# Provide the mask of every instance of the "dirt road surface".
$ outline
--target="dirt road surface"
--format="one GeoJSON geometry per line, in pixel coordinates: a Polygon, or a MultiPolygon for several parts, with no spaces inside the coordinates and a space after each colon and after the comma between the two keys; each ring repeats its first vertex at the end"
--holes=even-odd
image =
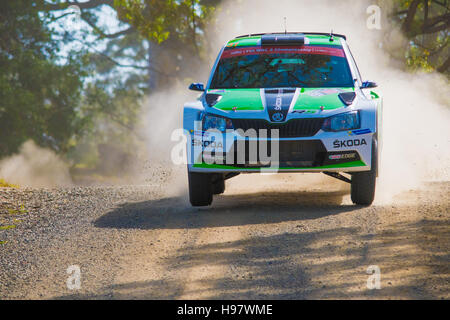
{"type": "Polygon", "coordinates": [[[169,195],[162,186],[82,187],[58,189],[0,189],[0,299],[295,299],[450,299],[450,182],[425,183],[421,190],[406,191],[397,196],[394,202],[364,207],[351,205],[348,186],[332,182],[312,187],[301,187],[284,177],[272,178],[270,183],[254,183],[246,176],[239,176],[228,182],[225,194],[216,197],[211,208],[190,208],[185,195],[169,195]],[[68,267],[73,265],[81,267],[80,289],[71,290],[67,288],[68,267]],[[377,266],[380,271],[380,289],[368,289],[369,266],[377,266]]]}

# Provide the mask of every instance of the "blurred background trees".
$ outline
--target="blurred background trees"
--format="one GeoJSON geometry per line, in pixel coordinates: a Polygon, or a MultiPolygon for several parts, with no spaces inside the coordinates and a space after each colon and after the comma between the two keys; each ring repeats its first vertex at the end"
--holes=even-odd
{"type": "MultiPolygon", "coordinates": [[[[16,0],[0,2],[0,158],[13,154],[25,140],[30,139],[63,155],[75,165],[93,168],[102,160],[102,150],[120,153],[124,159],[131,153],[136,143],[143,140],[136,128],[143,99],[149,94],[170,87],[175,81],[188,82],[216,48],[211,48],[206,40],[215,29],[213,15],[220,6],[221,0],[16,0]]],[[[449,33],[450,13],[448,0],[379,0],[380,5],[388,2],[390,23],[402,30],[407,39],[401,51],[391,52],[409,69],[441,72],[449,76],[449,33]]]]}
{"type": "Polygon", "coordinates": [[[406,65],[413,70],[422,69],[429,71],[435,70],[449,76],[450,68],[450,39],[449,35],[450,29],[450,4],[448,0],[397,0],[393,2],[393,9],[389,16],[393,24],[400,27],[408,41],[405,45],[403,52],[398,52],[397,55],[401,55],[405,59],[406,65]]]}
{"type": "Polygon", "coordinates": [[[56,63],[60,46],[52,36],[52,30],[46,21],[50,17],[43,9],[42,3],[36,2],[31,5],[29,1],[1,1],[0,6],[0,152],[0,157],[16,152],[18,147],[27,139],[32,139],[59,152],[67,152],[69,139],[81,129],[82,122],[77,116],[77,108],[83,89],[83,80],[87,75],[84,63],[83,51],[69,55],[64,64],[56,63]]]}

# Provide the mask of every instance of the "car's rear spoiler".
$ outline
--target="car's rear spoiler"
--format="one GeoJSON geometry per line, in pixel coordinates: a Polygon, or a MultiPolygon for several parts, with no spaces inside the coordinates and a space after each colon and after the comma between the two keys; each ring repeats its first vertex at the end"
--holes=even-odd
{"type": "Polygon", "coordinates": [[[328,33],[310,32],[285,32],[287,33],[281,32],[277,32],[279,33],[259,33],[243,35],[237,37],[235,38],[240,38],[252,36],[274,35],[277,34],[279,35],[284,34],[289,34],[306,35],[304,36],[313,35],[322,35],[327,36],[340,37],[346,40],[346,36],[345,35],[332,33],[333,34],[328,33]]]}

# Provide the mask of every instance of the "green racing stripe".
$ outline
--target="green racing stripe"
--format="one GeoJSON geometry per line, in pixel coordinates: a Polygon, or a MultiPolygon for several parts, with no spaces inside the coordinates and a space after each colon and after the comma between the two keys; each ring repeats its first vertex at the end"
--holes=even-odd
{"type": "Polygon", "coordinates": [[[224,111],[232,111],[235,107],[235,111],[248,111],[246,110],[259,111],[264,110],[264,108],[261,100],[260,89],[255,89],[238,89],[208,90],[208,93],[218,93],[222,95],[222,99],[217,103],[213,107],[224,111]]]}
{"type": "Polygon", "coordinates": [[[295,104],[293,109],[295,110],[318,111],[323,106],[324,110],[331,110],[339,108],[346,107],[339,97],[339,92],[350,92],[354,91],[354,88],[343,88],[302,88],[299,96],[295,104]]]}
{"type": "MultiPolygon", "coordinates": [[[[331,110],[344,107],[346,106],[339,97],[339,93],[344,92],[350,92],[354,91],[354,88],[341,87],[343,88],[301,88],[297,99],[294,104],[293,111],[302,111],[314,113],[318,112],[323,107],[324,110],[331,110]]],[[[214,108],[225,111],[260,111],[264,110],[261,98],[260,89],[258,88],[249,88],[247,89],[209,89],[207,93],[210,94],[218,94],[222,96],[218,103],[213,106],[214,108]]]]}

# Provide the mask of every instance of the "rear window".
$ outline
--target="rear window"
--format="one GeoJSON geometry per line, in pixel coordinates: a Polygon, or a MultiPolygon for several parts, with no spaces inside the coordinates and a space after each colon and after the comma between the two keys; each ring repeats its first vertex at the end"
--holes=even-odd
{"type": "Polygon", "coordinates": [[[290,87],[353,87],[353,81],[345,54],[341,47],[312,46],[285,46],[281,47],[271,46],[260,47],[226,48],[223,52],[216,69],[210,87],[212,89],[241,88],[267,88],[290,87]]]}

